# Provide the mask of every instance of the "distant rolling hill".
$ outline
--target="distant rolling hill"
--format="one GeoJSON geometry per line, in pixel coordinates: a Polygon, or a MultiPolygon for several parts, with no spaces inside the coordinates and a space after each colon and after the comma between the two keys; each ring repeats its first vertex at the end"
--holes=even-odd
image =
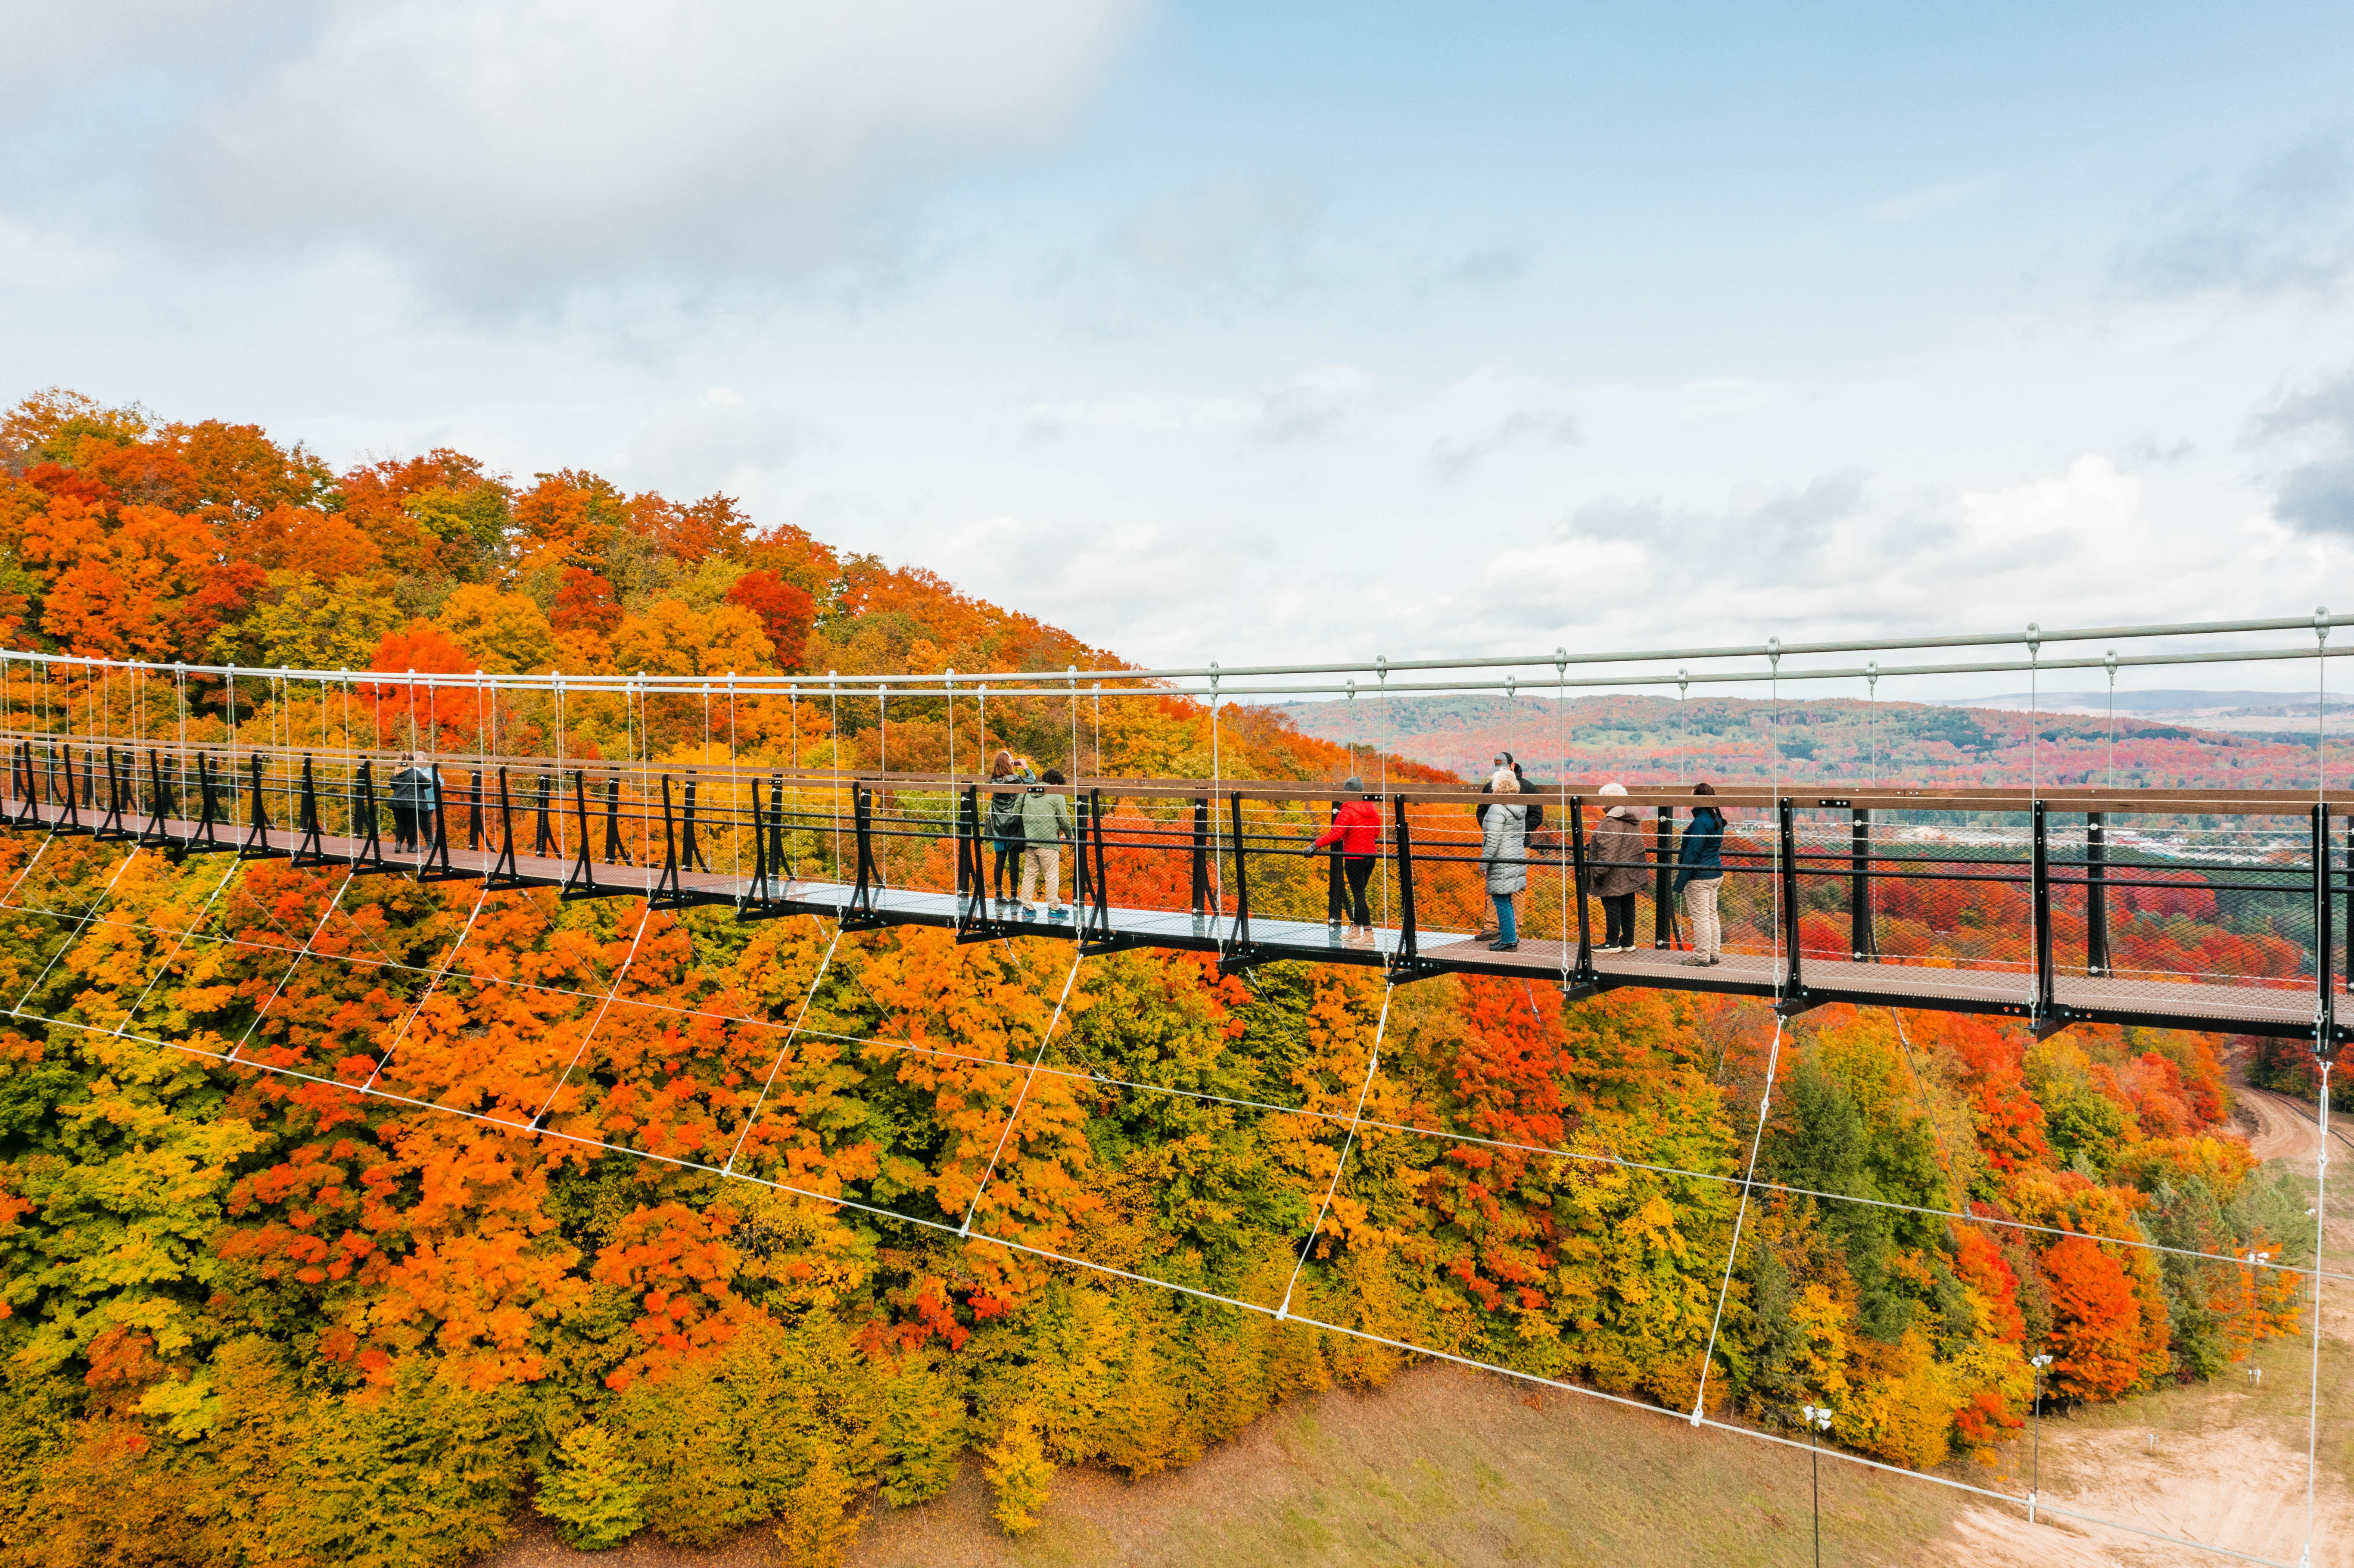
{"type": "MultiPolygon", "coordinates": [[[[1477,779],[1499,750],[1511,751],[1530,776],[1650,782],[1697,779],[1853,785],[1872,780],[1954,785],[2115,785],[2122,788],[2312,788],[2317,779],[2317,748],[2311,734],[2285,713],[2262,732],[2179,723],[2118,711],[2113,725],[2105,714],[1838,699],[1770,700],[1616,694],[1558,700],[1543,697],[1405,697],[1289,705],[1278,710],[1310,736],[1406,757],[1477,779]]],[[[2289,708],[2282,694],[2167,694],[2169,698],[2215,696],[2237,717],[2259,696],[2289,708]]],[[[2336,733],[2328,743],[2332,773],[2345,773],[2354,756],[2336,733]]],[[[2332,729],[2346,723],[2332,703],[2332,729]]],[[[2314,722],[2308,701],[2302,724],[2314,722]]]]}

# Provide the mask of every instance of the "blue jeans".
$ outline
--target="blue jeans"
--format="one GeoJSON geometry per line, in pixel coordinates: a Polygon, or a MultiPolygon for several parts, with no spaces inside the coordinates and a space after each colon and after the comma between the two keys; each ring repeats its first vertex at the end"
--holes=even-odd
{"type": "Polygon", "coordinates": [[[1499,940],[1511,944],[1518,940],[1512,894],[1495,894],[1490,895],[1498,913],[1499,940]]]}

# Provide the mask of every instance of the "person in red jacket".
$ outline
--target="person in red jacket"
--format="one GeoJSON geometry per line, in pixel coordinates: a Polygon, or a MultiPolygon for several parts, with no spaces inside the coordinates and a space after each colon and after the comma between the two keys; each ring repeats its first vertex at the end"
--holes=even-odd
{"type": "Polygon", "coordinates": [[[1341,806],[1331,826],[1302,853],[1311,853],[1337,845],[1342,857],[1342,868],[1347,883],[1351,925],[1347,938],[1352,945],[1369,945],[1373,939],[1372,922],[1366,894],[1369,880],[1380,850],[1381,814],[1377,798],[1363,794],[1362,779],[1351,776],[1341,786],[1342,791],[1358,796],[1341,806]]]}

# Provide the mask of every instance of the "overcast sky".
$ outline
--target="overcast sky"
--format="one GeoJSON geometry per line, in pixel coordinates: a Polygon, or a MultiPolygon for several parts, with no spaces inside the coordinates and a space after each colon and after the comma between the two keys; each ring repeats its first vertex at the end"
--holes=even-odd
{"type": "Polygon", "coordinates": [[[568,465],[683,496],[724,489],[842,547],[915,563],[1149,662],[1523,651],[2354,609],[2354,8],[2344,5],[1438,6],[866,0],[839,6],[493,0],[5,3],[15,69],[0,102],[0,393],[59,384],[175,416],[254,419],[338,462],[451,444],[518,475],[568,465]]]}

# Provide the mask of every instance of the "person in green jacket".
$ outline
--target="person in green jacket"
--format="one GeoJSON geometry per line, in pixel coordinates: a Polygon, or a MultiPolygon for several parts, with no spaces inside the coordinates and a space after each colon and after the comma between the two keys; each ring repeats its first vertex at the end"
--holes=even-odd
{"type": "Polygon", "coordinates": [[[1060,842],[1073,836],[1073,816],[1068,800],[1059,794],[1048,793],[1047,787],[1064,785],[1064,777],[1058,770],[1048,769],[1040,784],[1033,786],[1023,797],[1021,810],[1023,845],[1019,895],[1022,918],[1033,918],[1033,884],[1043,877],[1049,920],[1062,920],[1067,912],[1059,906],[1059,876],[1060,842]]]}

